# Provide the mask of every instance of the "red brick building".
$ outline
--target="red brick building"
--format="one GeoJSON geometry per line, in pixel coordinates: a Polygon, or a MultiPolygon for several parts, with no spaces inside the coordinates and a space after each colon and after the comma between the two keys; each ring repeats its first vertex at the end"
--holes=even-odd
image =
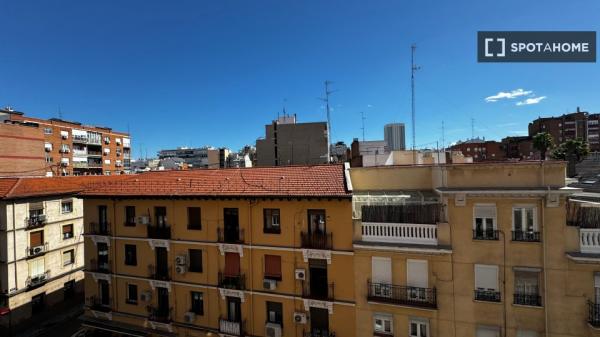
{"type": "Polygon", "coordinates": [[[600,130],[599,128],[600,114],[593,114],[583,111],[578,107],[576,112],[556,117],[539,118],[529,123],[528,129],[530,137],[542,132],[548,132],[553,138],[556,146],[570,139],[581,139],[587,141],[591,150],[595,152],[600,151],[600,130]]]}
{"type": "Polygon", "coordinates": [[[460,141],[449,148],[453,151],[460,151],[466,157],[472,157],[474,162],[493,161],[502,161],[506,159],[505,153],[501,142],[493,141],[486,141],[485,139],[475,138],[464,141],[460,141]]]}
{"type": "Polygon", "coordinates": [[[44,150],[44,136],[40,129],[23,125],[17,125],[0,123],[0,177],[7,176],[44,176],[49,168],[46,164],[44,150]]]}

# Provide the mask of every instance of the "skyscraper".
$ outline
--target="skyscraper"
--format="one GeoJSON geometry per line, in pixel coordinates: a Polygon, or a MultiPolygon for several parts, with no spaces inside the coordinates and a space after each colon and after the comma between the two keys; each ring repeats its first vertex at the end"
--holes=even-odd
{"type": "Polygon", "coordinates": [[[384,139],[390,151],[397,150],[405,150],[405,127],[404,123],[392,123],[384,125],[384,139]]]}

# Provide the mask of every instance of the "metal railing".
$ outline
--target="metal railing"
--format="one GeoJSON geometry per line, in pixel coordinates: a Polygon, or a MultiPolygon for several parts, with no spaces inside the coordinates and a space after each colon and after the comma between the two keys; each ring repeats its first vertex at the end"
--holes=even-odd
{"type": "Polygon", "coordinates": [[[32,229],[44,226],[46,223],[46,215],[42,214],[39,215],[30,217],[29,217],[25,219],[26,230],[27,229],[32,229]]]}
{"type": "Polygon", "coordinates": [[[501,295],[499,291],[493,290],[476,289],[475,291],[474,289],[474,299],[480,301],[497,302],[501,302],[501,295]]]}
{"type": "Polygon", "coordinates": [[[244,243],[244,229],[236,228],[238,229],[227,230],[227,231],[223,228],[217,228],[217,238],[218,242],[223,243],[241,244],[244,243]]]}
{"type": "Polygon", "coordinates": [[[527,242],[540,242],[540,232],[532,232],[516,231],[512,231],[512,241],[527,242]]]}
{"type": "Polygon", "coordinates": [[[158,268],[153,264],[149,264],[148,267],[149,278],[156,280],[168,281],[171,280],[171,268],[167,266],[159,268],[158,268]]]}
{"type": "Polygon", "coordinates": [[[112,310],[111,308],[113,300],[109,297],[110,298],[102,298],[98,296],[91,296],[85,298],[85,303],[88,308],[95,311],[108,312],[112,310]]]}
{"type": "Polygon", "coordinates": [[[476,230],[473,230],[473,239],[476,240],[499,240],[499,231],[495,229],[478,230],[474,229],[476,230]]]}
{"type": "Polygon", "coordinates": [[[312,284],[309,282],[305,282],[302,291],[302,297],[310,299],[320,300],[327,301],[333,301],[335,297],[334,295],[335,285],[334,283],[324,284],[312,284]]]}
{"type": "Polygon", "coordinates": [[[29,276],[26,280],[26,286],[30,288],[40,286],[46,283],[49,278],[50,272],[49,270],[37,275],[31,276],[29,276]]]}
{"type": "Polygon", "coordinates": [[[333,248],[333,233],[325,233],[317,232],[311,233],[305,232],[301,232],[301,248],[317,249],[330,250],[333,248]]]}
{"type": "Polygon", "coordinates": [[[599,326],[600,328],[600,304],[598,304],[594,302],[588,300],[587,302],[588,306],[588,323],[594,327],[598,328],[599,326]]]}
{"type": "Polygon", "coordinates": [[[378,283],[373,283],[368,280],[368,300],[370,300],[395,304],[429,308],[437,308],[437,303],[436,288],[425,288],[378,283]]]}
{"type": "Polygon", "coordinates": [[[218,272],[218,284],[220,288],[234,289],[239,290],[246,290],[246,279],[245,274],[233,275],[227,275],[223,272],[218,272]]]}
{"type": "Polygon", "coordinates": [[[159,307],[147,306],[148,318],[148,320],[161,323],[167,324],[171,322],[172,321],[172,317],[173,307],[165,308],[159,307]]]}
{"type": "Polygon", "coordinates": [[[225,318],[221,317],[219,320],[219,332],[224,333],[222,334],[237,336],[242,336],[244,335],[244,331],[245,321],[240,322],[236,321],[231,321],[225,318]]]}
{"type": "Polygon", "coordinates": [[[90,262],[89,268],[88,270],[92,272],[103,273],[111,273],[111,261],[105,262],[99,262],[95,259],[91,259],[90,262]]]}
{"type": "Polygon", "coordinates": [[[48,242],[44,243],[44,244],[36,246],[30,246],[26,248],[26,253],[27,257],[33,257],[45,254],[48,250],[49,246],[48,242]]]}
{"type": "Polygon", "coordinates": [[[147,236],[148,238],[159,239],[170,239],[171,237],[171,228],[169,225],[162,227],[154,226],[148,223],[147,228],[147,236]]]}
{"type": "Polygon", "coordinates": [[[320,330],[314,329],[316,330],[307,331],[303,331],[302,336],[305,337],[334,337],[336,336],[335,332],[332,332],[324,330],[320,330]]]}
{"type": "Polygon", "coordinates": [[[432,204],[417,204],[395,205],[364,205],[361,207],[362,221],[365,222],[388,223],[401,223],[424,224],[435,224],[442,221],[443,215],[443,208],[442,204],[434,203],[432,204]]]}
{"type": "Polygon", "coordinates": [[[87,234],[98,235],[111,235],[111,225],[109,222],[105,223],[101,223],[91,222],[88,227],[89,231],[88,230],[87,234]]]}
{"type": "Polygon", "coordinates": [[[536,294],[514,293],[514,304],[533,306],[541,306],[541,295],[537,294],[536,294]]]}

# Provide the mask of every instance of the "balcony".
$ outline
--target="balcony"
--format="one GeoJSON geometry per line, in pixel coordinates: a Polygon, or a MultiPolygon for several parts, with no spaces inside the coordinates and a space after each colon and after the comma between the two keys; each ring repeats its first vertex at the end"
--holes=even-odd
{"type": "Polygon", "coordinates": [[[86,306],[91,310],[107,313],[111,311],[112,298],[105,298],[94,296],[89,296],[91,297],[86,297],[85,302],[86,306]]]}
{"type": "Polygon", "coordinates": [[[87,165],[88,168],[102,168],[102,163],[100,162],[88,162],[87,165]]]}
{"type": "Polygon", "coordinates": [[[171,323],[172,319],[172,314],[173,308],[171,307],[167,308],[147,306],[148,316],[148,320],[154,322],[162,323],[163,324],[167,324],[171,323]]]}
{"type": "Polygon", "coordinates": [[[492,230],[473,230],[473,240],[499,240],[499,231],[495,229],[490,229],[492,230]]]}
{"type": "Polygon", "coordinates": [[[73,167],[76,168],[88,168],[89,166],[87,162],[74,161],[73,163],[73,167]]]}
{"type": "Polygon", "coordinates": [[[167,266],[162,266],[158,268],[157,269],[156,265],[150,264],[148,267],[149,278],[156,280],[167,281],[171,280],[171,269],[167,266]]]}
{"type": "MultiPolygon", "coordinates": [[[[317,331],[303,331],[302,337],[334,337],[336,336],[335,332],[327,332],[321,331],[315,330],[317,331]]],[[[378,334],[374,332],[374,336],[378,336],[378,334]]],[[[394,336],[389,334],[385,336],[394,336]]]]}
{"type": "Polygon", "coordinates": [[[87,144],[88,141],[88,137],[86,136],[73,135],[72,139],[73,143],[86,144],[87,144]]]}
{"type": "Polygon", "coordinates": [[[437,309],[436,288],[425,288],[406,286],[401,286],[389,284],[375,283],[368,281],[368,300],[371,301],[382,302],[394,304],[434,309],[437,309]]]}
{"type": "Polygon", "coordinates": [[[111,273],[111,261],[105,262],[99,262],[95,259],[91,259],[89,265],[89,271],[99,273],[103,273],[108,274],[106,273],[111,273]]]}
{"type": "Polygon", "coordinates": [[[302,290],[302,297],[304,298],[317,300],[328,301],[333,301],[335,297],[334,296],[334,283],[324,284],[310,284],[309,282],[305,282],[304,286],[302,290]]]}
{"type": "Polygon", "coordinates": [[[111,227],[110,223],[97,223],[93,222],[89,224],[89,232],[86,234],[99,235],[105,235],[103,236],[111,235],[111,227]]]}
{"type": "Polygon", "coordinates": [[[241,336],[245,335],[244,334],[244,328],[245,322],[242,322],[230,321],[224,318],[220,318],[219,323],[219,332],[226,335],[241,336]]]}
{"type": "Polygon", "coordinates": [[[438,226],[430,224],[415,224],[393,223],[377,223],[363,222],[361,228],[362,240],[366,242],[376,242],[391,243],[408,244],[431,245],[438,245],[437,230],[438,226]]]}
{"type": "Polygon", "coordinates": [[[321,233],[317,232],[313,233],[301,232],[301,247],[304,248],[312,249],[331,250],[333,245],[333,233],[321,233]]]}
{"type": "Polygon", "coordinates": [[[217,239],[219,243],[244,244],[244,229],[237,228],[237,229],[224,230],[223,228],[217,228],[217,239]]]}
{"type": "Polygon", "coordinates": [[[157,239],[171,239],[171,227],[169,226],[162,227],[154,226],[149,224],[147,227],[147,236],[148,238],[157,239]]]}
{"type": "Polygon", "coordinates": [[[41,245],[37,246],[26,247],[26,254],[28,258],[30,258],[43,255],[48,251],[49,247],[49,246],[48,242],[45,243],[41,245]]]}
{"type": "Polygon", "coordinates": [[[600,253],[600,228],[579,228],[580,236],[580,249],[581,253],[585,253],[598,254],[600,253]]]}
{"type": "Polygon", "coordinates": [[[101,151],[91,150],[88,149],[87,155],[89,156],[96,157],[100,157],[102,156],[102,152],[101,151]]]}
{"type": "Polygon", "coordinates": [[[583,228],[596,228],[600,223],[600,207],[582,206],[582,204],[578,202],[569,201],[567,204],[567,225],[572,226],[577,226],[583,228]]]}
{"type": "Polygon", "coordinates": [[[600,304],[598,304],[594,302],[588,300],[587,305],[588,303],[588,323],[594,327],[596,328],[600,328],[600,304]]]}
{"type": "Polygon", "coordinates": [[[523,242],[540,242],[540,232],[530,232],[516,231],[512,231],[512,241],[523,242]]]}
{"type": "Polygon", "coordinates": [[[514,293],[514,304],[532,306],[541,306],[541,296],[538,294],[514,293]]]}
{"type": "Polygon", "coordinates": [[[27,230],[32,229],[38,228],[44,226],[46,223],[46,215],[42,214],[34,216],[33,216],[26,218],[25,224],[27,230]]]}
{"type": "Polygon", "coordinates": [[[474,299],[478,301],[495,302],[501,302],[501,295],[499,291],[493,290],[476,289],[474,292],[474,299]]]}
{"type": "Polygon", "coordinates": [[[218,277],[218,284],[220,288],[232,289],[239,290],[246,290],[245,284],[246,284],[245,274],[233,275],[227,275],[222,272],[219,272],[218,277]]]}
{"type": "Polygon", "coordinates": [[[38,287],[46,283],[49,278],[50,272],[51,271],[45,271],[47,272],[33,276],[29,276],[26,280],[26,286],[29,288],[33,288],[38,287]]]}

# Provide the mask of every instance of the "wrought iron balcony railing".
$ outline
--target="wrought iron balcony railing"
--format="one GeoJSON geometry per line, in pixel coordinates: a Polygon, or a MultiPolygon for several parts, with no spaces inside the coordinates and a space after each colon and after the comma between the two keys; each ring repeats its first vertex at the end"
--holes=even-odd
{"type": "Polygon", "coordinates": [[[111,235],[111,224],[108,222],[100,223],[92,222],[88,225],[89,230],[87,234],[98,235],[111,235]]]}
{"type": "Polygon", "coordinates": [[[226,230],[223,228],[217,228],[217,238],[218,242],[223,243],[241,244],[245,242],[244,233],[244,229],[236,228],[238,229],[230,229],[226,230]]]}
{"type": "Polygon", "coordinates": [[[493,290],[476,289],[474,292],[474,299],[480,301],[497,302],[501,302],[501,295],[499,291],[493,290]]]}
{"type": "Polygon", "coordinates": [[[219,332],[226,335],[240,336],[244,336],[245,332],[244,333],[245,321],[240,322],[238,321],[231,321],[223,317],[222,316],[219,320],[219,332]]]}
{"type": "Polygon", "coordinates": [[[30,246],[26,248],[26,254],[28,258],[39,256],[44,254],[49,250],[49,246],[48,242],[44,243],[44,244],[36,246],[30,246]]]}
{"type": "Polygon", "coordinates": [[[147,236],[148,238],[157,239],[171,239],[171,227],[169,226],[162,226],[160,227],[149,224],[147,227],[147,236]]]}
{"type": "Polygon", "coordinates": [[[34,288],[40,286],[44,284],[48,281],[50,275],[50,271],[46,271],[43,273],[32,276],[29,276],[26,280],[26,286],[30,288],[34,288]]]}
{"type": "Polygon", "coordinates": [[[108,312],[112,311],[111,307],[113,302],[112,298],[108,297],[92,296],[88,297],[86,297],[85,302],[87,307],[90,309],[95,311],[108,312]]]}
{"type": "Polygon", "coordinates": [[[514,304],[533,306],[541,306],[541,296],[538,294],[514,293],[514,304]]]}
{"type": "Polygon", "coordinates": [[[88,270],[92,272],[101,273],[111,273],[111,261],[104,262],[100,262],[95,259],[91,259],[90,261],[88,270]]]}
{"type": "Polygon", "coordinates": [[[162,266],[158,267],[153,264],[149,264],[148,267],[149,278],[156,280],[167,281],[171,280],[171,268],[168,266],[162,266]]]}
{"type": "Polygon", "coordinates": [[[167,324],[171,322],[172,320],[172,316],[173,308],[147,306],[148,318],[148,320],[161,323],[167,324]]]}
{"type": "Polygon", "coordinates": [[[512,240],[514,241],[527,242],[540,242],[540,232],[532,232],[516,231],[512,231],[512,240]]]}
{"type": "Polygon", "coordinates": [[[310,299],[320,300],[327,301],[333,301],[335,297],[334,291],[335,289],[335,284],[331,283],[327,284],[327,283],[318,284],[307,282],[305,282],[302,291],[302,297],[310,299]]]}
{"type": "Polygon", "coordinates": [[[314,330],[307,331],[303,331],[302,337],[334,337],[336,336],[335,332],[334,332],[323,330],[314,329],[314,330]]]}
{"type": "Polygon", "coordinates": [[[239,290],[245,290],[246,288],[245,283],[246,285],[246,279],[245,274],[233,275],[228,275],[223,272],[219,272],[218,277],[218,284],[220,288],[234,289],[239,290]]]}
{"type": "Polygon", "coordinates": [[[476,240],[499,240],[499,231],[494,229],[479,230],[475,229],[474,231],[473,229],[473,239],[476,240]]]}
{"type": "Polygon", "coordinates": [[[26,218],[25,225],[26,225],[26,229],[33,229],[41,227],[45,225],[46,223],[46,216],[45,214],[41,214],[39,215],[26,218]]]}
{"type": "Polygon", "coordinates": [[[370,300],[395,304],[429,308],[437,308],[437,303],[436,288],[425,288],[378,283],[373,283],[368,280],[368,300],[370,300]]]}
{"type": "Polygon", "coordinates": [[[587,305],[588,303],[588,323],[594,327],[599,328],[600,326],[600,304],[593,302],[588,300],[587,305]]]}
{"type": "Polygon", "coordinates": [[[331,250],[333,247],[333,233],[327,233],[315,232],[311,233],[305,232],[301,232],[301,247],[304,248],[314,249],[331,250]]]}

